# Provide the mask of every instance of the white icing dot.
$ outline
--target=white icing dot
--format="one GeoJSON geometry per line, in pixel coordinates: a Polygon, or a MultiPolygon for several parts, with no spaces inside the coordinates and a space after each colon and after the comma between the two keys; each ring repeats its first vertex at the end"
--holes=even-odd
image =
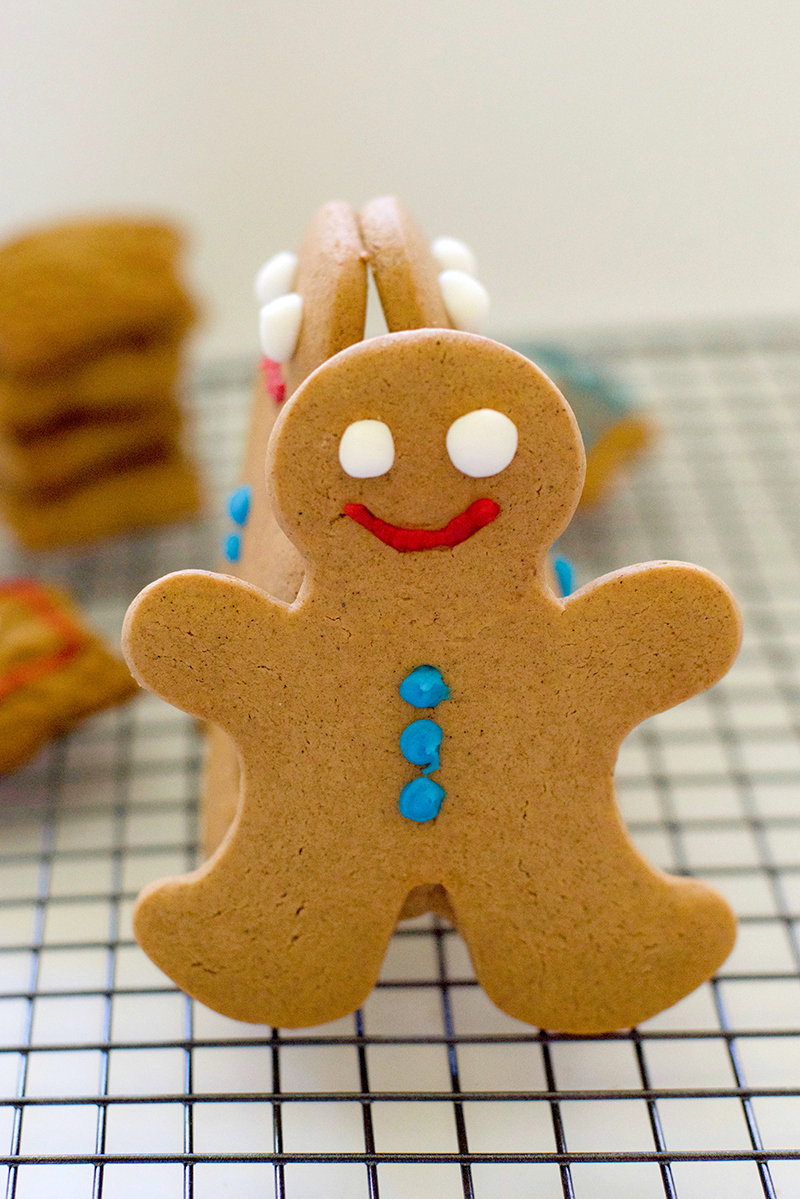
{"type": "Polygon", "coordinates": [[[439,283],[444,303],[453,326],[457,329],[473,333],[478,333],[488,313],[489,299],[487,291],[478,280],[460,270],[446,269],[439,276],[439,283]]]}
{"type": "Polygon", "coordinates": [[[452,237],[445,236],[436,239],[431,246],[432,255],[442,270],[457,270],[472,276],[477,276],[478,271],[476,257],[471,248],[462,240],[452,237]]]}
{"type": "Polygon", "coordinates": [[[288,251],[282,251],[271,258],[262,266],[255,277],[254,288],[257,301],[261,307],[291,290],[297,267],[298,260],[296,255],[288,251]]]}
{"type": "Polygon", "coordinates": [[[346,428],[340,441],[339,450],[339,458],[340,464],[345,473],[354,478],[369,478],[381,476],[390,470],[394,461],[394,444],[391,431],[385,423],[377,420],[365,419],[353,423],[346,428]]]}
{"type": "Polygon", "coordinates": [[[263,354],[268,358],[279,363],[287,362],[295,352],[302,319],[303,300],[296,292],[280,296],[261,308],[259,320],[260,343],[263,354]]]}
{"type": "Polygon", "coordinates": [[[474,478],[490,477],[503,471],[514,458],[518,443],[518,433],[515,424],[505,415],[497,410],[485,408],[470,412],[454,421],[446,434],[446,447],[452,463],[461,473],[474,478]]]}

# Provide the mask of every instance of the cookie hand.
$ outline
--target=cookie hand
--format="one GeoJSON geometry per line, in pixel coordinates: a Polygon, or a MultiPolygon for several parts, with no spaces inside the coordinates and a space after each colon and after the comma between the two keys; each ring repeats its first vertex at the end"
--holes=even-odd
{"type": "Polygon", "coordinates": [[[201,571],[185,571],[166,576],[144,589],[130,606],[123,626],[122,648],[131,671],[142,685],[162,698],[193,715],[216,722],[233,734],[243,734],[251,723],[254,701],[267,703],[279,621],[286,613],[259,589],[231,577],[201,571]]]}
{"type": "Polygon", "coordinates": [[[571,597],[565,605],[564,618],[571,626],[576,673],[593,680],[599,702],[586,708],[603,721],[603,728],[621,736],[649,716],[669,708],[710,687],[725,674],[736,657],[741,639],[741,616],[730,590],[715,576],[699,567],[679,562],[658,562],[623,570],[597,580],[571,597]]]}

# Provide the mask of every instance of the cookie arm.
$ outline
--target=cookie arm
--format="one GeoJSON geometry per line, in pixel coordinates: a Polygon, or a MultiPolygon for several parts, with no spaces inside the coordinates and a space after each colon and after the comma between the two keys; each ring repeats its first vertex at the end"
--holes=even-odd
{"type": "Polygon", "coordinates": [[[168,575],[145,588],[132,603],[124,620],[122,648],[132,673],[145,688],[185,711],[218,724],[234,734],[247,728],[254,705],[267,700],[277,619],[287,614],[259,589],[232,577],[198,571],[186,571],[168,575]]]}
{"type": "Polygon", "coordinates": [[[712,686],[725,674],[735,660],[741,640],[741,617],[734,597],[724,583],[702,568],[679,562],[654,562],[605,576],[572,595],[564,607],[564,618],[569,628],[575,675],[588,682],[592,719],[621,736],[649,716],[669,708],[712,686]]]}

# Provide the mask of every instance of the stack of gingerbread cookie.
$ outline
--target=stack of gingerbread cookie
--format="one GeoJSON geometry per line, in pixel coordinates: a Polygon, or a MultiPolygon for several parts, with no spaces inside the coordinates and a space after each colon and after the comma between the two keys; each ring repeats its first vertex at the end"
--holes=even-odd
{"type": "Polygon", "coordinates": [[[86,542],[133,529],[172,521],[194,513],[199,505],[197,479],[182,447],[182,415],[175,395],[183,340],[196,312],[175,271],[181,240],[174,230],[156,223],[110,220],[74,222],[36,231],[0,248],[0,513],[25,548],[44,549],[86,542]]]}

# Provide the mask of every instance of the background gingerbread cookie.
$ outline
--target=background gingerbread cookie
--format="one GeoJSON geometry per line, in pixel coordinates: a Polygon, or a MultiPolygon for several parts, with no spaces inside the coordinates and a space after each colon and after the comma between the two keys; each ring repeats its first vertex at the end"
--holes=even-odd
{"type": "Polygon", "coordinates": [[[71,600],[59,589],[26,577],[0,581],[0,772],[13,770],[27,762],[46,741],[66,731],[87,716],[130,699],[139,690],[125,665],[85,623],[71,600]]]}
{"type": "Polygon", "coordinates": [[[116,219],[74,221],[42,228],[0,247],[0,514],[24,547],[37,550],[71,546],[195,515],[200,503],[198,477],[186,452],[180,396],[181,349],[187,331],[195,319],[195,306],[180,280],[179,261],[183,238],[173,228],[150,221],[116,219]]]}
{"type": "MultiPolygon", "coordinates": [[[[303,559],[278,524],[268,497],[264,465],[267,444],[281,404],[318,365],[363,337],[367,302],[367,259],[354,209],[343,201],[324,204],[311,221],[298,257],[284,252],[269,260],[256,278],[256,297],[262,304],[262,335],[268,349],[284,361],[265,355],[256,383],[242,475],[231,507],[239,529],[224,569],[240,578],[246,579],[285,602],[291,602],[299,591],[304,571],[303,559]],[[291,327],[287,337],[287,315],[291,327]]],[[[240,792],[238,756],[235,746],[220,728],[210,729],[205,748],[201,806],[202,844],[207,855],[217,847],[235,814],[240,792]]]]}
{"type": "Polygon", "coordinates": [[[148,887],[136,908],[136,936],[155,961],[190,994],[235,1018],[291,1026],[320,1023],[358,1007],[374,983],[392,930],[409,894],[421,886],[444,889],[481,981],[495,1003],[521,1020],[565,1031],[596,1032],[636,1023],[680,998],[714,971],[733,945],[734,921],[726,902],[704,885],[650,868],[627,837],[613,798],[613,769],[619,742],[637,722],[709,686],[725,672],[737,652],[740,629],[735,603],[722,583],[696,566],[656,562],[605,577],[564,602],[550,589],[545,555],[578,504],[584,458],[575,419],[559,393],[529,361],[495,343],[450,329],[391,334],[341,351],[312,374],[284,407],[269,444],[270,495],[280,526],[306,561],[303,586],[291,605],[235,578],[187,571],[152,584],[130,608],[124,649],[135,675],[155,693],[225,729],[242,755],[243,793],[236,821],[214,857],[196,873],[148,887]]]}
{"type": "Polygon", "coordinates": [[[381,303],[388,330],[392,332],[408,329],[430,327],[451,328],[453,323],[448,313],[438,280],[439,268],[432,255],[427,241],[413,217],[395,197],[380,197],[366,204],[359,213],[359,225],[381,303]]]}

